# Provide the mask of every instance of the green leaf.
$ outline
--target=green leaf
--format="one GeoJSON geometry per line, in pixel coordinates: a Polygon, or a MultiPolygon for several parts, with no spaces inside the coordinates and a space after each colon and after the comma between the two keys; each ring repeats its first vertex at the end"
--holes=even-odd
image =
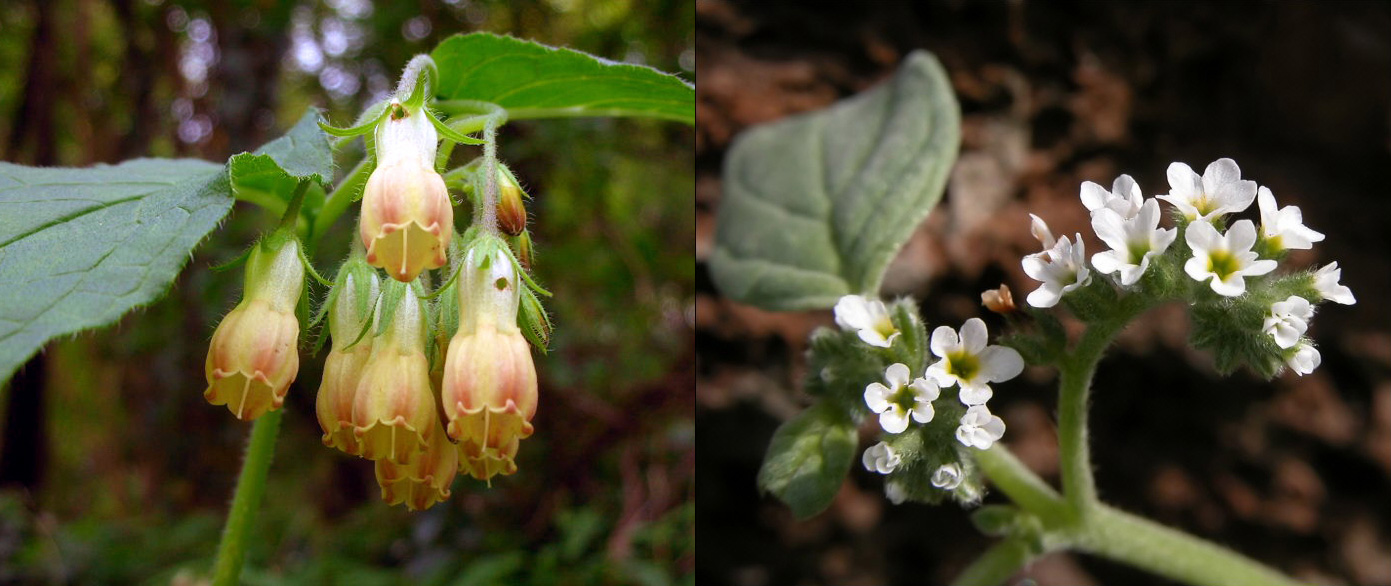
{"type": "Polygon", "coordinates": [[[311,107],[295,125],[283,136],[263,145],[254,152],[235,155],[228,162],[233,194],[237,199],[254,203],[278,215],[283,213],[296,186],[302,180],[311,180],[315,184],[306,195],[303,207],[305,212],[314,213],[322,207],[324,199],[323,185],[331,182],[333,175],[333,159],[327,136],[318,124],[322,113],[311,107]]]}
{"type": "Polygon", "coordinates": [[[829,506],[847,473],[853,460],[858,438],[855,426],[847,416],[826,402],[817,404],[780,426],[773,437],[758,477],[759,488],[775,495],[789,506],[797,517],[805,519],[819,513],[829,506]]]}
{"type": "Polygon", "coordinates": [[[195,247],[232,208],[234,184],[270,195],[273,184],[291,186],[280,198],[287,198],[298,178],[326,179],[331,173],[328,145],[315,124],[318,114],[312,111],[286,136],[258,150],[262,155],[237,155],[226,166],[200,160],[140,159],[89,168],[32,168],[0,162],[0,284],[0,381],[5,380],[49,339],[112,323],[133,308],[153,302],[167,290],[195,247]]]}
{"type": "Polygon", "coordinates": [[[438,94],[442,99],[475,100],[494,103],[507,109],[510,119],[559,117],[632,116],[656,118],[694,124],[694,87],[679,78],[648,67],[614,62],[580,52],[489,33],[474,33],[452,37],[439,44],[431,54],[440,72],[438,94]]]}
{"type": "Polygon", "coordinates": [[[901,246],[939,200],[960,143],[960,111],[943,68],[931,54],[915,50],[889,82],[820,111],[757,127],[740,135],[728,154],[723,173],[724,196],[719,208],[715,244],[710,260],[711,276],[724,294],[736,300],[774,310],[829,308],[846,293],[876,296],[885,270],[901,246]]]}

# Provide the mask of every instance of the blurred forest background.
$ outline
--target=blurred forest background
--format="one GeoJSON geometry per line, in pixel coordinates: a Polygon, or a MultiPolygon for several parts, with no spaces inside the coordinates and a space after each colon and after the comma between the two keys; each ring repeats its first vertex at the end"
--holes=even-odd
{"type": "MultiPolygon", "coordinates": [[[[690,584],[694,565],[693,323],[694,319],[692,129],[677,124],[632,120],[563,120],[511,123],[500,132],[501,154],[529,189],[540,281],[556,294],[548,304],[558,326],[549,355],[536,354],[541,396],[536,435],[522,444],[518,474],[485,485],[460,478],[449,501],[417,515],[380,501],[371,463],[322,447],[312,409],[323,358],[305,358],[289,396],[265,503],[247,559],[246,583],[379,584],[690,584]]],[[[444,2],[316,1],[31,0],[0,2],[0,159],[30,165],[84,166],[142,156],[193,157],[219,161],[276,137],[313,104],[342,126],[391,89],[404,62],[454,33],[490,30],[694,77],[693,0],[453,0],[444,2]]],[[[275,219],[240,204],[195,254],[167,297],[104,330],[50,343],[4,392],[0,462],[0,583],[83,584],[183,583],[210,565],[250,428],[202,399],[204,353],[216,322],[239,299],[241,270],[215,274],[207,268],[233,258],[275,219]]],[[[332,271],[356,231],[349,213],[320,247],[319,271],[332,271]]]]}
{"type": "MultiPolygon", "coordinates": [[[[1008,1],[994,2],[886,0],[838,10],[809,11],[802,2],[697,2],[696,252],[697,425],[700,435],[697,579],[702,585],[854,584],[944,584],[989,544],[957,506],[889,505],[879,479],[856,463],[830,510],[805,522],[755,488],[755,476],[775,427],[808,403],[800,390],[807,336],[817,326],[834,326],[830,312],[770,313],[723,299],[705,269],[721,193],[719,171],[732,137],[751,125],[826,106],[886,78],[910,49],[929,48],[943,61],[963,108],[963,146],[945,198],[890,267],[882,294],[918,298],[929,328],[982,315],[997,333],[1003,322],[980,307],[980,292],[1006,282],[1019,302],[1038,284],[1022,274],[1020,258],[1038,249],[1028,230],[1030,210],[1044,218],[1057,234],[1083,233],[1089,251],[1100,250],[1077,194],[1084,179],[1108,186],[1117,174],[1132,173],[1148,196],[1167,192],[1166,166],[1176,160],[1200,169],[1221,156],[1234,157],[1246,176],[1272,188],[1282,205],[1300,205],[1308,225],[1328,235],[1313,251],[1295,251],[1287,266],[1304,267],[1338,260],[1357,305],[1324,305],[1310,332],[1320,346],[1324,363],[1313,375],[1262,381],[1245,371],[1220,379],[1207,356],[1188,349],[1183,308],[1161,307],[1130,328],[1100,368],[1092,401],[1092,442],[1101,499],[1224,544],[1316,584],[1391,584],[1391,359],[1391,181],[1391,6],[1385,3],[1008,1]]],[[[1055,372],[1029,368],[1021,378],[997,386],[992,405],[1009,425],[1004,441],[1034,470],[1056,483],[1055,372]]],[[[1083,555],[1046,556],[1026,571],[1030,584],[1168,584],[1138,571],[1083,555]]]]}

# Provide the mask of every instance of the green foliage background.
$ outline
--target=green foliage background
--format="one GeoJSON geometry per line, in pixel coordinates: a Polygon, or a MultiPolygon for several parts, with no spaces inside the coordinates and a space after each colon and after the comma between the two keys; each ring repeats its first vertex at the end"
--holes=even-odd
{"type": "MultiPolygon", "coordinates": [[[[518,475],[495,480],[491,488],[460,478],[450,501],[413,515],[380,502],[370,464],[322,447],[312,412],[322,359],[305,359],[290,396],[264,509],[247,563],[246,583],[459,584],[689,584],[693,562],[693,225],[690,127],[665,121],[616,119],[511,122],[500,134],[501,155],[536,197],[531,207],[541,282],[557,295],[548,304],[558,324],[550,355],[537,357],[542,392],[536,435],[523,444],[518,475]]],[[[483,29],[693,76],[693,1],[545,1],[425,3],[312,2],[262,3],[35,0],[0,7],[0,159],[31,165],[87,165],[145,155],[220,160],[281,134],[311,106],[321,106],[335,123],[350,120],[410,58],[455,33],[483,29]],[[322,51],[317,72],[302,67],[306,38],[322,51]],[[197,57],[215,54],[199,81],[197,57]],[[326,50],[348,29],[342,52],[326,50]]],[[[252,206],[241,203],[204,244],[164,299],[105,329],[52,343],[27,368],[28,378],[4,390],[0,504],[0,582],[159,583],[200,573],[210,563],[249,427],[202,401],[202,362],[213,327],[239,296],[239,272],[213,273],[208,267],[232,258],[275,219],[252,206]]],[[[344,253],[355,228],[348,213],[321,244],[316,265],[330,269],[344,253]]]]}

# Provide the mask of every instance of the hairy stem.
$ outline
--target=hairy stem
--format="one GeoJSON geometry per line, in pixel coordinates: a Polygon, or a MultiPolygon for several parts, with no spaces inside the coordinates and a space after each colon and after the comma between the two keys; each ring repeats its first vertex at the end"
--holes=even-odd
{"type": "Polygon", "coordinates": [[[317,240],[331,228],[338,218],[350,208],[357,193],[361,191],[374,167],[374,158],[368,155],[360,161],[327,197],[322,209],[314,220],[308,240],[312,242],[317,240]]]}
{"type": "Polygon", "coordinates": [[[277,410],[265,413],[254,422],[234,496],[220,544],[214,568],[213,586],[233,586],[239,583],[239,578],[245,552],[247,535],[264,495],[266,482],[283,411],[277,410]]]}
{"type": "Polygon", "coordinates": [[[994,484],[1002,492],[1023,509],[1037,516],[1049,525],[1062,525],[1066,522],[1067,506],[1062,496],[1025,466],[1002,444],[996,443],[991,449],[976,452],[976,460],[982,471],[994,484]]]}

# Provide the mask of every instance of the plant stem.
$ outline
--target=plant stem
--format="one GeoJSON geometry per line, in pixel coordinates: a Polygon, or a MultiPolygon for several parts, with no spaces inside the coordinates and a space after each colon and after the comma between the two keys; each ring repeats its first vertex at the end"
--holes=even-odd
{"type": "Polygon", "coordinates": [[[369,152],[349,173],[328,196],[320,212],[314,220],[308,240],[315,241],[323,235],[352,204],[355,196],[366,182],[374,168],[374,159],[369,152]]]}
{"type": "Polygon", "coordinates": [[[1008,538],[995,544],[963,570],[953,582],[954,586],[994,586],[1003,583],[1037,556],[1022,539],[1008,538]]]}
{"type": "Polygon", "coordinates": [[[219,547],[214,569],[213,586],[234,586],[238,583],[246,547],[247,533],[261,504],[283,410],[269,411],[254,421],[237,486],[219,547]]]}
{"type": "Polygon", "coordinates": [[[1097,508],[1085,528],[1072,542],[1076,549],[1128,564],[1171,579],[1199,586],[1228,586],[1238,584],[1257,584],[1265,586],[1296,586],[1299,582],[1227,548],[1131,514],[1103,505],[1097,508]]]}
{"type": "Polygon", "coordinates": [[[1067,506],[1062,496],[1025,466],[1002,444],[996,443],[991,449],[976,452],[976,461],[986,476],[994,483],[997,488],[1023,509],[1039,517],[1048,525],[1057,526],[1065,524],[1067,512],[1067,506]]]}

